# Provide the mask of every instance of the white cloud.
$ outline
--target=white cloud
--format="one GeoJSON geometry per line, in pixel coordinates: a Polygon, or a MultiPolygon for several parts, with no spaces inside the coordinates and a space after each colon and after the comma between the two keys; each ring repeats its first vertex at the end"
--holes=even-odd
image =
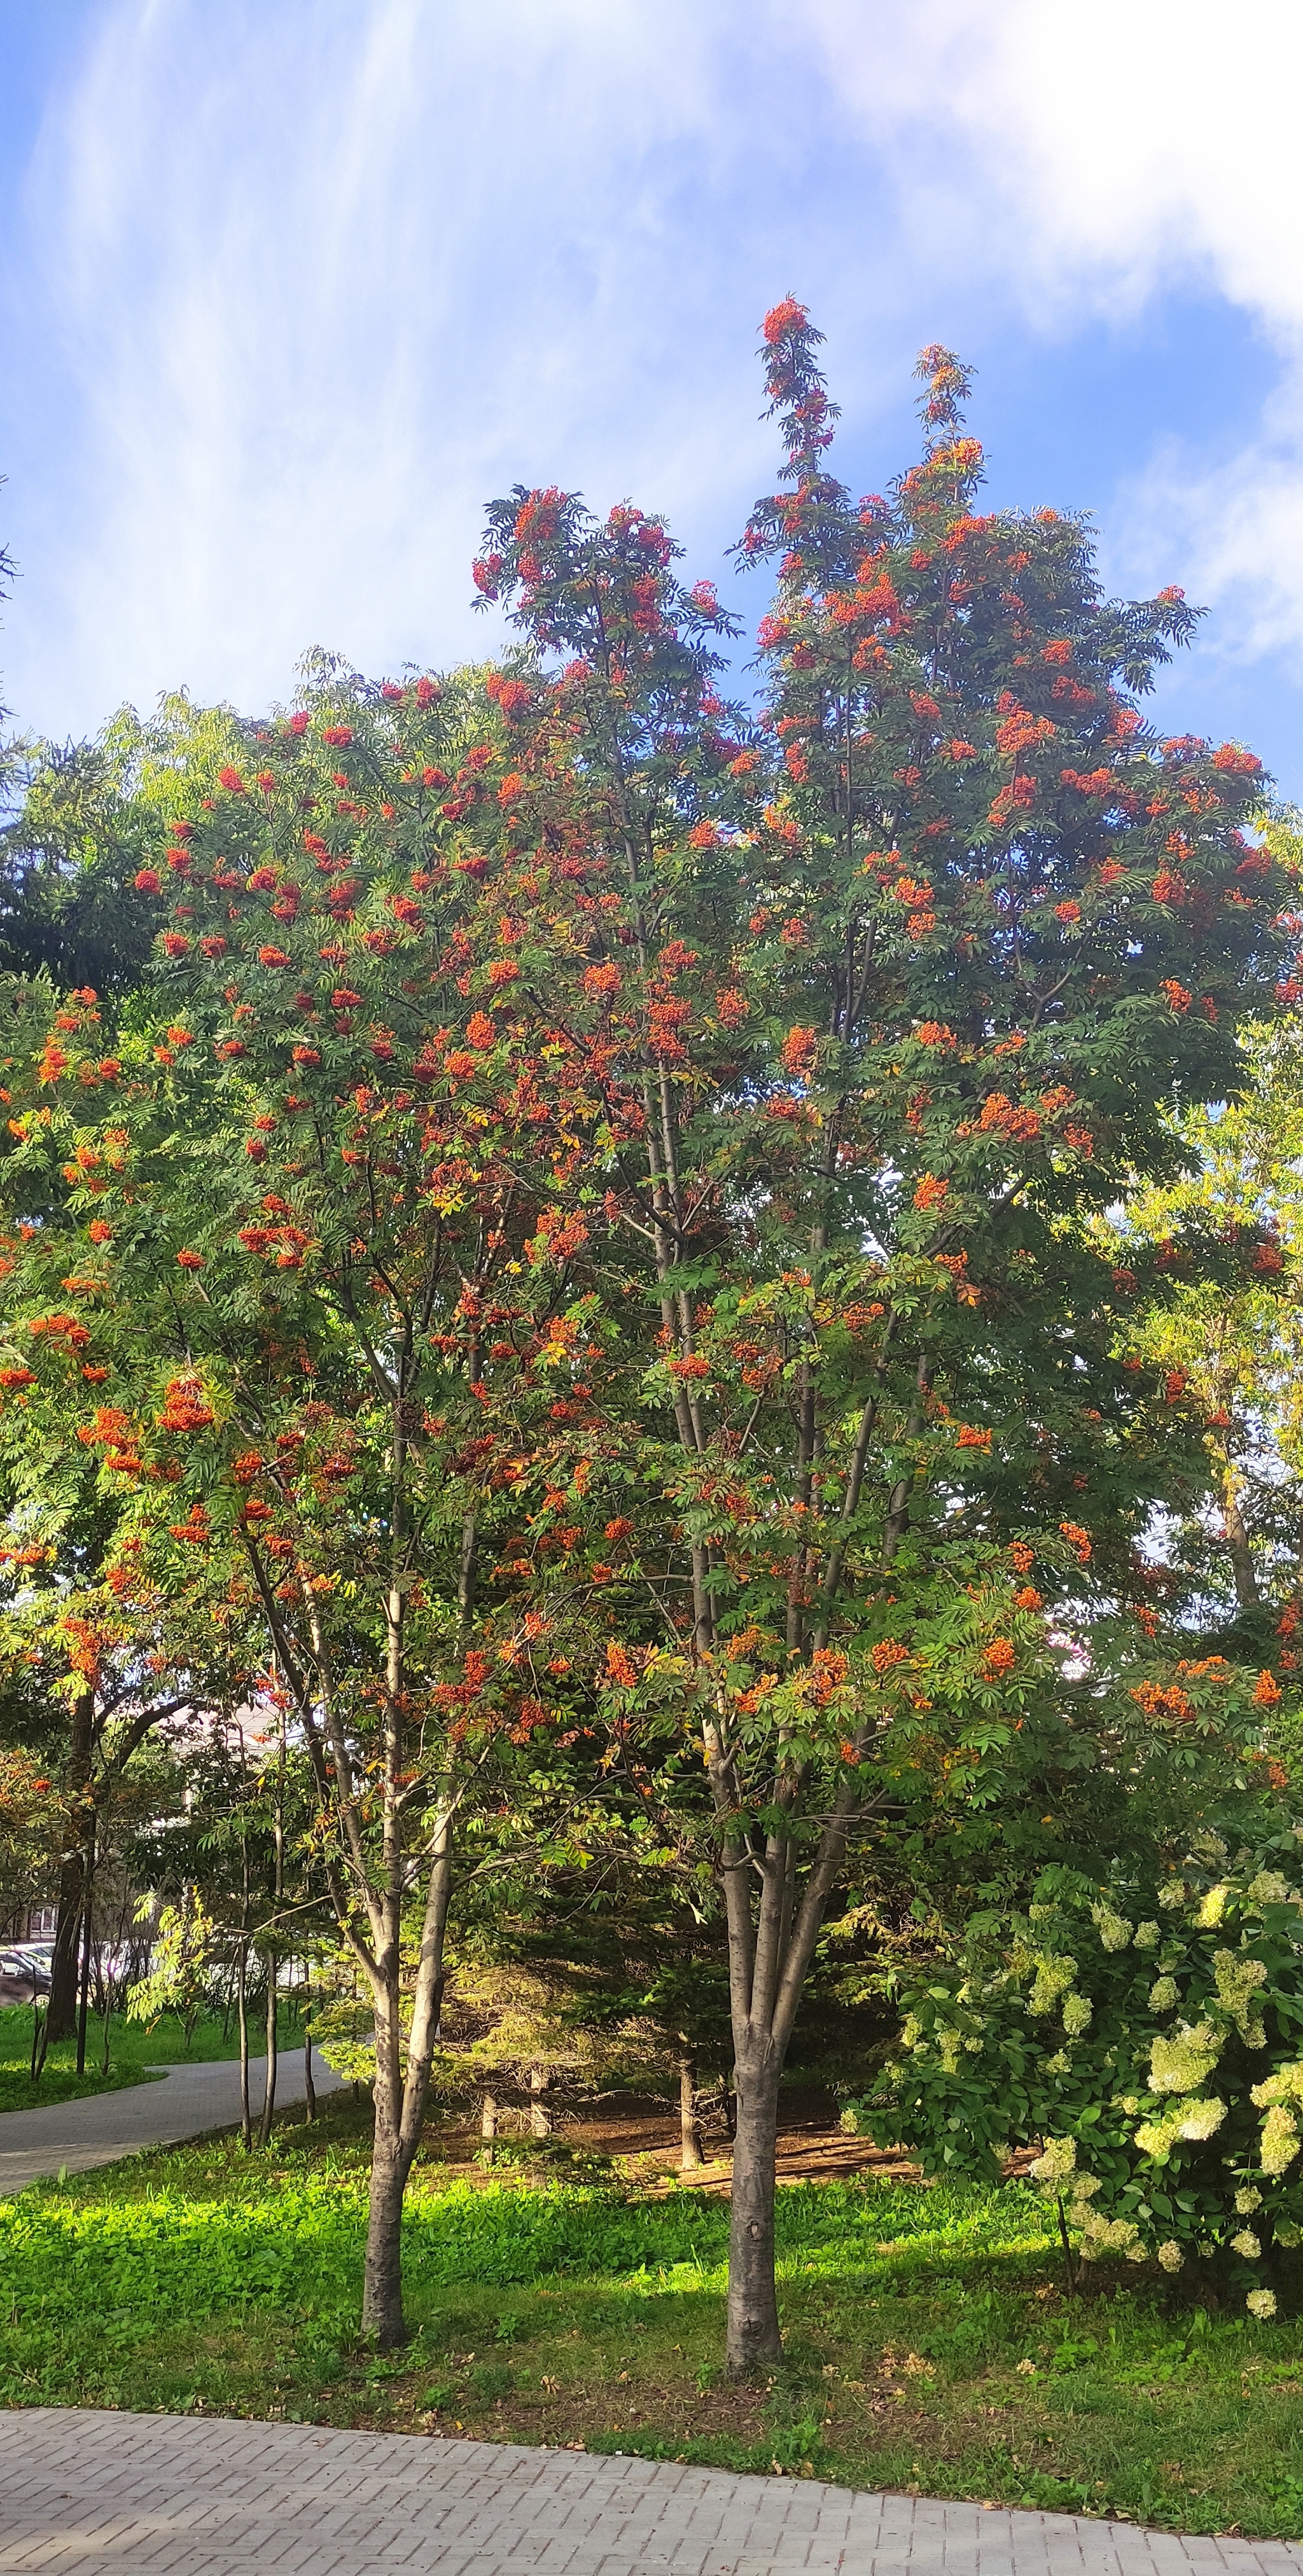
{"type": "Polygon", "coordinates": [[[914,0],[908,15],[861,0],[806,0],[831,79],[867,137],[884,136],[901,184],[979,219],[995,256],[1031,302],[1142,297],[1162,282],[1206,276],[1291,345],[1303,330],[1303,275],[1297,248],[1303,224],[1303,164],[1297,146],[1303,23],[1295,0],[1245,0],[1232,12],[1222,0],[1094,0],[1088,14],[1045,0],[914,0]]]}
{"type": "MultiPolygon", "coordinates": [[[[371,670],[476,647],[466,571],[484,497],[520,475],[580,484],[600,503],[627,492],[669,510],[701,562],[730,536],[771,464],[772,437],[755,423],[754,321],[789,284],[814,295],[836,341],[838,390],[861,426],[942,304],[1003,304],[1052,337],[1183,284],[1231,298],[1273,339],[1287,387],[1303,364],[1303,170],[1293,139],[1301,26],[1295,1],[1097,0],[1088,14],[1033,0],[533,0],[223,0],[106,0],[34,152],[6,330],[25,405],[6,434],[14,540],[25,578],[3,641],[8,691],[26,722],[88,726],[125,691],[144,701],[176,679],[254,707],[284,688],[306,644],[337,644],[371,670]]],[[[1190,589],[1243,596],[1250,642],[1274,649],[1303,625],[1303,456],[1287,419],[1215,472],[1194,449],[1139,459],[1122,551],[1191,566],[1190,589]]]]}
{"type": "MultiPolygon", "coordinates": [[[[86,721],[123,680],[141,696],[177,677],[250,703],[288,681],[295,655],[313,640],[340,645],[368,665],[471,646],[469,559],[484,498],[520,473],[578,481],[611,498],[641,475],[671,507],[701,499],[700,417],[692,418],[674,342],[701,320],[656,155],[711,158],[711,99],[688,11],[674,28],[674,82],[642,9],[553,0],[548,11],[411,0],[226,12],[220,61],[212,65],[203,0],[136,0],[110,14],[69,100],[50,113],[28,197],[35,259],[26,316],[32,398],[56,410],[51,338],[62,344],[71,438],[49,462],[49,512],[20,543],[26,586],[10,622],[10,688],[25,715],[71,703],[86,721]]],[[[739,377],[750,365],[749,331],[736,348],[739,377]]]]}
{"type": "Polygon", "coordinates": [[[1080,314],[1132,315],[1165,290],[1213,290],[1248,314],[1278,350],[1283,375],[1258,439],[1211,468],[1175,436],[1136,468],[1110,533],[1110,561],[1138,587],[1167,580],[1179,561],[1190,593],[1225,608],[1220,635],[1234,634],[1241,659],[1303,642],[1303,259],[1303,156],[1297,147],[1303,23],[1296,0],[1245,0],[1232,12],[1219,0],[1096,0],[1085,14],[1045,0],[915,0],[909,50],[883,54],[881,13],[856,0],[809,0],[830,75],[867,138],[884,130],[898,186],[933,247],[977,218],[987,261],[1001,270],[1032,322],[1062,333],[1080,314]]]}

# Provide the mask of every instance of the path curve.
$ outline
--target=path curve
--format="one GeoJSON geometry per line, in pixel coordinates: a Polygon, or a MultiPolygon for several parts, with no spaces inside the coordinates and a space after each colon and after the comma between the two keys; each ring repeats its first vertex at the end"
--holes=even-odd
{"type": "Polygon", "coordinates": [[[54,2409],[0,2412],[0,2571],[39,2570],[41,2576],[350,2576],[698,2576],[1048,2576],[1300,2576],[1303,2549],[1290,2543],[1188,2538],[1112,2522],[847,2491],[813,2481],[752,2477],[625,2457],[247,2421],[54,2409]]]}
{"type": "MultiPolygon", "coordinates": [[[[213,2130],[236,2125],[240,2117],[239,2066],[235,2061],[173,2067],[160,2080],[44,2107],[0,2114],[0,2195],[15,2194],[39,2176],[85,2171],[149,2147],[178,2143],[213,2130]]],[[[303,2049],[299,2047],[277,2053],[276,2102],[278,2110],[304,2099],[303,2049]]],[[[263,2100],[266,2059],[257,2058],[250,2064],[250,2094],[256,2119],[263,2100]]],[[[323,2095],[340,2089],[340,2081],[313,2051],[314,2088],[323,2095]]]]}

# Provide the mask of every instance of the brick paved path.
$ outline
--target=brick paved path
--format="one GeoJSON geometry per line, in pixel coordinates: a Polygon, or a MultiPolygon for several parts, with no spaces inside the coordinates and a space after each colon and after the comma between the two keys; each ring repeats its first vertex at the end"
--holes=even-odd
{"type": "MultiPolygon", "coordinates": [[[[172,2068],[163,2080],[37,2109],[0,2114],[0,2194],[14,2194],[38,2176],[89,2170],[146,2147],[175,2143],[239,2122],[239,2064],[225,2062],[172,2068]]],[[[302,2046],[277,2053],[277,2107],[301,2102],[304,2094],[302,2046]]],[[[250,2089],[255,2119],[263,2098],[265,2059],[251,2060],[250,2089]]],[[[339,2081],[314,2051],[314,2087],[323,2094],[339,2089],[339,2081]]]]}
{"type": "Polygon", "coordinates": [[[665,2463],[510,2446],[231,2421],[48,2409],[0,2412],[0,2571],[11,2576],[275,2576],[780,2576],[1040,2576],[1301,2576],[1303,2549],[1283,2543],[1181,2538],[1108,2522],[849,2492],[813,2482],[745,2477],[665,2463]]]}

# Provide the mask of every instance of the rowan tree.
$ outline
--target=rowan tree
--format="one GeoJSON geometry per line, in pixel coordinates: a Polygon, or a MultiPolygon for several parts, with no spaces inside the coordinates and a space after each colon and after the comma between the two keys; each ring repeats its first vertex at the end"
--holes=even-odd
{"type": "Polygon", "coordinates": [[[752,514],[742,559],[781,558],[758,723],[723,702],[718,650],[732,629],[708,585],[684,589],[664,523],[626,505],[596,520],[571,493],[519,490],[493,507],[476,583],[520,621],[521,657],[480,679],[364,685],[322,669],[309,705],[179,769],[172,828],[135,875],[157,929],[157,979],[105,1051],[85,993],[14,1067],[12,1182],[65,1211],[15,1241],[9,1308],[25,1440],[90,1448],[133,1507],[113,1572],[260,1633],[268,1694],[286,1694],[315,1770],[322,1869],[375,2010],[377,2122],[365,2318],[384,2341],[401,2331],[397,2221],[428,2079],[457,1816],[483,1780],[565,1755],[646,1806],[648,1864],[679,1844],[711,1860],[726,1916],[738,2095],[727,2357],[736,2370],[777,2356],[772,2197],[779,2078],[826,1909],[858,1837],[928,1807],[937,1834],[1024,1807],[1075,1728],[1060,1642],[1125,1591],[1133,1544],[1198,1452],[1197,1428],[1128,1357],[1135,1293],[1093,1221],[1130,1188],[1179,1169],[1171,1109],[1235,1090],[1237,1018],[1264,1008],[1278,976],[1284,872],[1240,828],[1262,792],[1259,764],[1235,747],[1153,738],[1135,701],[1191,620],[1179,593],[1125,607],[1101,597],[1083,523],[1051,513],[979,513],[980,449],[961,430],[962,368],[927,352],[924,457],[884,496],[856,505],[825,467],[832,415],[806,313],[789,298],[765,322],[769,393],[787,445],[784,489],[752,514]],[[421,1925],[405,2060],[401,1943],[414,1905],[421,1925]],[[101,1266],[62,1269],[68,1223],[102,1247],[101,1266]]]}
{"type": "MultiPolygon", "coordinates": [[[[758,737],[739,741],[700,819],[631,790],[626,698],[660,612],[649,584],[632,638],[611,628],[620,592],[574,502],[518,493],[493,511],[480,584],[509,603],[538,652],[571,654],[567,682],[583,720],[590,839],[621,872],[635,956],[669,960],[643,994],[644,1178],[662,1329],[648,1384],[639,1538],[645,1561],[668,1569],[661,1595],[711,1783],[729,1940],[738,2085],[727,2356],[736,2370],[778,2355],[772,2194],[778,2085],[802,1988],[852,1832],[897,1806],[905,1774],[928,1775],[937,1807],[971,1812],[998,1796],[1031,1709],[1050,1710],[1065,1598],[1083,1613],[1117,1595],[1131,1540],[1166,1493],[1174,1456],[1161,1388],[1134,1385],[1122,1357],[1127,1289],[1087,1223],[1135,1179],[1176,1169],[1170,1104],[1225,1097],[1239,1079],[1234,1025],[1273,989],[1283,872],[1240,828],[1262,792],[1259,763],[1235,746],[1153,737],[1136,702],[1193,619],[1179,592],[1122,606],[1101,596],[1084,522],[1052,512],[980,512],[981,449],[961,428],[966,373],[946,351],[924,353],[924,455],[887,493],[856,504],[826,468],[833,418],[807,313],[789,297],[765,321],[766,384],[787,452],[782,491],[756,506],[741,545],[743,561],[780,557],[778,602],[759,630],[767,690],[758,737]]],[[[647,1649],[623,1659],[624,1721],[654,1740],[663,1727],[665,1658],[647,1649]]]]}
{"type": "Polygon", "coordinates": [[[343,687],[252,735],[243,768],[205,743],[176,769],[174,809],[133,889],[155,936],[156,973],[108,1034],[96,993],[82,987],[23,1045],[31,996],[16,996],[10,1091],[7,1437],[27,1466],[38,1537],[89,1452],[107,1494],[125,1497],[103,1575],[120,1619],[138,1629],[165,1599],[191,1640],[207,1637],[263,1705],[287,1708],[314,1770],[318,1861],[374,2011],[376,2132],[363,2321],[385,2343],[402,2333],[399,2257],[401,2197],[421,2126],[442,1978],[454,1818],[489,1759],[509,1762],[549,1726],[564,1736],[577,1688],[591,1713],[607,1673],[608,1599],[634,1526],[613,1507],[632,1377],[601,1283],[607,1169],[644,1117],[610,1042],[610,980],[590,966],[602,864],[569,831],[566,776],[574,761],[568,713],[527,675],[343,687]],[[420,1920],[411,1993],[404,1999],[404,1939],[414,1905],[420,1920]],[[523,829],[524,759],[544,815],[523,829]]]}

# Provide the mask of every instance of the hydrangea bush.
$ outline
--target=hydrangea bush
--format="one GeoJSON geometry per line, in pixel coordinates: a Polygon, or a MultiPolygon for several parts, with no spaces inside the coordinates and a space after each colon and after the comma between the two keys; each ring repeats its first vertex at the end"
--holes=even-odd
{"type": "Polygon", "coordinates": [[[1025,1915],[975,1918],[959,1955],[912,1989],[897,2049],[870,2098],[850,2106],[846,2122],[879,2141],[913,2148],[929,2170],[995,2176],[1012,2148],[1034,2142],[1042,2147],[1031,2172],[1086,2261],[1116,2255],[1178,2273],[1190,2257],[1219,2259],[1244,2289],[1251,2314],[1273,2316],[1272,2255],[1303,2241],[1303,1827],[1233,1855],[1215,1833],[1201,1837],[1179,1870],[1153,1882],[1101,1886],[1060,1868],[1042,1874],[1025,1915]]]}

